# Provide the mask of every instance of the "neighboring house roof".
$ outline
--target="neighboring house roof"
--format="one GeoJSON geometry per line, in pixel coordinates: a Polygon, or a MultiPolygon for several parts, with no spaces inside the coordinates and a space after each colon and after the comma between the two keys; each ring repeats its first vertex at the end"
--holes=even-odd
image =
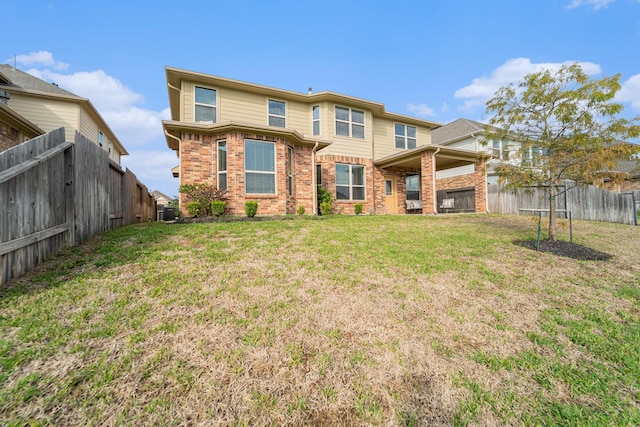
{"type": "Polygon", "coordinates": [[[157,190],[155,190],[151,192],[151,193],[156,200],[163,198],[170,201],[171,199],[172,198],[163,193],[157,190]]]}
{"type": "Polygon", "coordinates": [[[461,118],[433,130],[431,134],[433,144],[442,145],[446,145],[453,142],[470,137],[476,137],[485,132],[486,126],[485,124],[464,118],[461,118]]]}
{"type": "Polygon", "coordinates": [[[103,129],[111,135],[110,137],[116,149],[123,155],[129,154],[99,113],[90,100],[78,96],[57,86],[56,84],[47,82],[15,68],[7,64],[0,64],[0,88],[12,92],[39,97],[52,98],[75,103],[86,108],[88,112],[100,125],[103,129]]]}

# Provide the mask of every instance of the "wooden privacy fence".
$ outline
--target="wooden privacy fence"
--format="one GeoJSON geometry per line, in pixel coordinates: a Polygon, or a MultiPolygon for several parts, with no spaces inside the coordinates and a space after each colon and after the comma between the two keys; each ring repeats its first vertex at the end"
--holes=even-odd
{"type": "Polygon", "coordinates": [[[49,256],[55,254],[64,246],[75,246],[96,235],[123,225],[155,219],[156,204],[154,198],[129,169],[124,171],[110,159],[107,152],[76,131],[75,143],[65,142],[64,127],[0,153],[0,284],[25,273],[49,256]]]}
{"type": "Polygon", "coordinates": [[[465,188],[438,190],[436,193],[438,213],[455,212],[475,212],[475,187],[465,187],[465,188]],[[442,208],[443,200],[446,199],[454,199],[454,206],[453,210],[450,210],[442,208]]]}
{"type": "MultiPolygon", "coordinates": [[[[564,191],[556,200],[559,217],[565,217],[570,211],[573,219],[579,219],[635,225],[637,220],[637,214],[634,204],[636,197],[633,192],[619,193],[610,191],[593,186],[575,186],[574,181],[565,181],[559,191],[564,191]]],[[[546,187],[531,187],[528,191],[515,194],[508,191],[500,184],[488,185],[488,204],[489,212],[507,214],[531,214],[540,211],[546,213],[549,208],[548,192],[546,187]]]]}

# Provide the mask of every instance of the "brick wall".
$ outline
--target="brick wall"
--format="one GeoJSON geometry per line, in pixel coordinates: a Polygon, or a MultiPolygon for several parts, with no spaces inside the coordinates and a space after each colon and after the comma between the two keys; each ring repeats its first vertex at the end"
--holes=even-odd
{"type": "Polygon", "coordinates": [[[334,197],[332,213],[354,214],[355,210],[354,205],[361,202],[363,206],[363,213],[374,213],[374,194],[376,194],[374,187],[374,167],[371,159],[366,159],[353,157],[341,156],[324,155],[317,158],[317,163],[322,165],[322,184],[323,188],[329,191],[334,197]],[[336,190],[336,186],[335,167],[337,163],[356,165],[363,165],[365,168],[365,200],[359,201],[335,200],[336,190]]]}
{"type": "MultiPolygon", "coordinates": [[[[226,213],[232,215],[244,215],[244,202],[250,200],[258,201],[258,215],[294,214],[301,204],[309,215],[313,212],[313,196],[311,147],[296,145],[284,138],[237,132],[210,135],[183,133],[180,146],[181,171],[180,184],[205,183],[218,187],[217,164],[217,141],[226,140],[227,154],[227,206],[226,213]],[[276,194],[245,194],[244,149],[244,139],[274,142],[276,155],[276,194]],[[289,196],[288,186],[287,147],[293,147],[294,170],[293,175],[293,195],[289,196]]],[[[180,205],[184,214],[186,214],[186,202],[184,194],[180,194],[180,205]]]]}
{"type": "Polygon", "coordinates": [[[487,193],[486,170],[486,160],[478,160],[475,164],[474,180],[475,194],[475,209],[476,213],[487,213],[487,193]]]}
{"type": "Polygon", "coordinates": [[[0,152],[4,151],[19,144],[20,142],[19,138],[20,134],[19,130],[7,124],[0,122],[0,152]]]}
{"type": "Polygon", "coordinates": [[[422,173],[421,182],[421,195],[423,208],[422,211],[425,214],[433,214],[437,213],[434,208],[435,203],[434,203],[436,195],[434,186],[432,181],[435,176],[435,164],[434,153],[431,151],[426,151],[421,154],[421,169],[422,173]]]}
{"type": "Polygon", "coordinates": [[[462,175],[438,179],[436,181],[436,186],[438,190],[446,190],[462,188],[471,187],[475,186],[475,173],[462,175]]]}

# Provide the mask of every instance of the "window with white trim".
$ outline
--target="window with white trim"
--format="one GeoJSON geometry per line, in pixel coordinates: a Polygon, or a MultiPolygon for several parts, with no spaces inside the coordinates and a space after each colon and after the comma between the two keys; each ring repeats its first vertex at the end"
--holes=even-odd
{"type": "Polygon", "coordinates": [[[245,165],[245,194],[276,194],[276,188],[275,149],[275,143],[264,141],[245,139],[244,145],[245,151],[244,155],[245,165]]]}
{"type": "Polygon", "coordinates": [[[406,200],[421,200],[420,195],[420,176],[417,174],[411,174],[406,176],[406,200]]]}
{"type": "Polygon", "coordinates": [[[509,146],[507,142],[502,140],[496,139],[492,139],[492,157],[503,160],[509,160],[509,146]]]}
{"type": "Polygon", "coordinates": [[[293,148],[289,146],[287,148],[287,161],[288,183],[288,195],[291,196],[293,195],[293,172],[294,168],[293,167],[294,157],[293,148]]]}
{"type": "Polygon", "coordinates": [[[320,105],[316,105],[312,107],[312,127],[313,135],[315,136],[320,135],[320,105]]]}
{"type": "Polygon", "coordinates": [[[364,126],[364,112],[345,107],[335,106],[335,115],[336,135],[345,136],[356,138],[364,139],[365,135],[364,126]]]}
{"type": "Polygon", "coordinates": [[[340,164],[336,164],[336,200],[365,200],[365,167],[361,165],[340,164]]]}
{"type": "Polygon", "coordinates": [[[195,89],[195,122],[211,122],[216,123],[217,111],[217,90],[196,86],[195,89]]]}
{"type": "Polygon", "coordinates": [[[285,102],[268,99],[268,118],[269,126],[274,126],[284,128],[286,127],[286,106],[285,102]]]}
{"type": "Polygon", "coordinates": [[[413,126],[405,125],[396,123],[394,126],[395,130],[395,147],[401,149],[409,149],[416,148],[417,140],[417,128],[413,126]]]}
{"type": "Polygon", "coordinates": [[[227,190],[227,149],[226,140],[219,140],[217,143],[217,163],[218,189],[223,190],[227,190]]]}
{"type": "Polygon", "coordinates": [[[98,131],[98,143],[99,147],[103,148],[103,140],[104,138],[103,133],[102,131],[98,131]]]}

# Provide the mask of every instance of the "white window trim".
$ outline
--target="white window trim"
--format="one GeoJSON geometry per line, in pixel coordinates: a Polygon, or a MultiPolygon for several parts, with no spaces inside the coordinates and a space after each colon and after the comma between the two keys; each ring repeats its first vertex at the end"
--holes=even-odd
{"type": "Polygon", "coordinates": [[[252,141],[272,144],[274,148],[273,150],[274,154],[274,172],[267,171],[263,171],[249,170],[246,167],[246,161],[244,167],[244,191],[245,195],[269,196],[273,196],[278,194],[277,166],[277,148],[275,142],[247,138],[243,140],[244,150],[244,155],[246,159],[246,141],[252,141]],[[269,175],[274,175],[274,193],[251,193],[247,192],[246,183],[247,185],[246,173],[251,173],[269,175]]]}
{"type": "Polygon", "coordinates": [[[416,126],[408,125],[401,123],[394,123],[394,145],[395,149],[410,149],[408,146],[409,139],[411,139],[415,140],[415,144],[417,148],[417,140],[418,130],[416,126]],[[399,148],[396,146],[395,139],[397,137],[402,137],[404,140],[404,146],[403,148],[399,148]],[[414,128],[416,132],[416,136],[415,138],[411,137],[408,136],[408,129],[409,127],[414,128]],[[402,126],[404,131],[403,135],[396,134],[396,127],[397,125],[402,126]]]}
{"type": "Polygon", "coordinates": [[[322,134],[321,125],[322,107],[318,104],[312,106],[311,115],[312,123],[311,130],[311,134],[314,136],[319,136],[322,134]],[[319,108],[318,109],[318,118],[314,120],[313,113],[315,107],[319,108]],[[318,125],[318,134],[314,134],[314,125],[317,121],[318,125]]]}
{"type": "Polygon", "coordinates": [[[100,130],[98,130],[98,143],[99,147],[103,148],[104,134],[101,130],[100,130]]]}
{"type": "Polygon", "coordinates": [[[366,111],[362,110],[355,109],[355,111],[363,113],[363,123],[358,123],[353,121],[353,113],[354,109],[352,108],[339,105],[334,105],[334,132],[335,136],[340,137],[347,137],[361,139],[363,140],[366,139],[366,127],[365,123],[366,111]],[[337,122],[344,123],[348,123],[349,135],[341,135],[337,133],[337,122]],[[339,108],[346,109],[349,113],[349,119],[347,120],[338,119],[336,111],[339,108]],[[363,127],[363,138],[353,136],[353,127],[354,125],[363,127]]]}
{"type": "Polygon", "coordinates": [[[268,98],[267,101],[267,125],[269,126],[281,128],[286,128],[287,126],[287,116],[288,106],[286,101],[273,98],[268,98]],[[284,104],[285,111],[284,115],[271,114],[269,110],[269,105],[270,101],[282,103],[284,104]],[[284,119],[284,126],[280,127],[280,126],[271,125],[270,123],[270,119],[271,117],[284,119]]]}
{"type": "MultiPolygon", "coordinates": [[[[338,165],[343,165],[349,167],[349,185],[348,183],[349,191],[349,199],[336,199],[337,202],[350,202],[354,201],[359,202],[367,200],[366,179],[366,166],[357,164],[336,163],[334,167],[338,165]],[[354,166],[363,168],[364,179],[364,183],[361,185],[357,185],[353,184],[353,180],[352,169],[354,166]],[[363,199],[353,199],[353,187],[363,188],[363,199]]],[[[336,182],[335,186],[338,187],[338,186],[342,187],[347,186],[336,182]]],[[[336,195],[337,193],[337,187],[336,189],[336,195]]]]}
{"type": "Polygon", "coordinates": [[[193,110],[193,119],[194,123],[207,123],[211,121],[199,121],[201,122],[196,121],[196,106],[213,107],[215,111],[214,123],[218,123],[219,119],[218,118],[218,111],[219,91],[217,88],[209,87],[201,85],[193,85],[193,99],[194,103],[193,110]],[[196,88],[201,88],[216,91],[216,104],[209,104],[196,102],[196,88]]]}
{"type": "Polygon", "coordinates": [[[220,176],[225,175],[226,186],[226,190],[228,190],[228,147],[226,139],[221,139],[216,141],[216,162],[217,182],[217,186],[220,190],[220,176]],[[220,154],[219,144],[223,142],[225,143],[227,156],[226,157],[226,168],[223,170],[220,169],[220,165],[219,152],[220,154]]]}

